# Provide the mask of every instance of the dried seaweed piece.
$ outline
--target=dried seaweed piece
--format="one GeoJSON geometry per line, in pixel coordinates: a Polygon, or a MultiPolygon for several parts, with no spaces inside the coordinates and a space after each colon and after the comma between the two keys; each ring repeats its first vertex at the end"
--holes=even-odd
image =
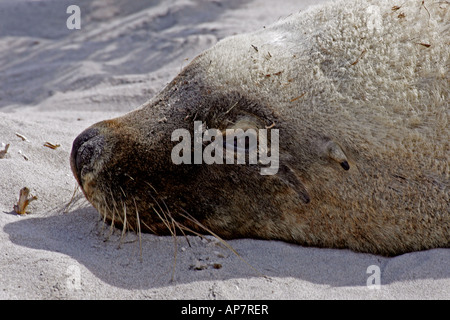
{"type": "Polygon", "coordinates": [[[365,54],[366,54],[367,50],[365,48],[353,63],[351,63],[351,67],[352,66],[356,65],[365,54]]]}
{"type": "Polygon", "coordinates": [[[27,213],[26,209],[27,207],[32,201],[37,200],[37,196],[33,196],[29,197],[30,193],[30,191],[27,187],[23,187],[20,191],[18,203],[14,206],[14,211],[18,214],[23,215],[27,213]]]}
{"type": "Polygon", "coordinates": [[[44,146],[49,148],[52,149],[56,149],[61,146],[59,145],[61,144],[57,144],[55,145],[49,142],[45,142],[44,145],[44,146]]]}
{"type": "Polygon", "coordinates": [[[306,92],[305,92],[299,96],[296,97],[290,100],[290,102],[293,102],[303,97],[304,95],[305,97],[306,92]]]}
{"type": "Polygon", "coordinates": [[[4,150],[0,150],[0,159],[6,158],[5,157],[8,151],[10,144],[6,144],[6,147],[5,145],[4,150]]]}
{"type": "Polygon", "coordinates": [[[25,136],[16,132],[15,135],[22,139],[22,141],[29,141],[25,136]]]}
{"type": "Polygon", "coordinates": [[[29,159],[20,149],[18,152],[27,162],[29,159]]]}

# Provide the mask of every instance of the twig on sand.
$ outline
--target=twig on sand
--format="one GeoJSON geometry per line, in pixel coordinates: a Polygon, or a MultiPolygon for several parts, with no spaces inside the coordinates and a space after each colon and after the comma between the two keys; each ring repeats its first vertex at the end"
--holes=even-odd
{"type": "Polygon", "coordinates": [[[56,149],[61,146],[59,145],[61,144],[53,144],[49,142],[45,142],[44,145],[44,146],[49,148],[52,149],[56,149]]]}
{"type": "Polygon", "coordinates": [[[4,150],[0,150],[0,159],[6,158],[5,157],[8,151],[10,144],[6,144],[6,146],[4,146],[4,150]]]}
{"type": "Polygon", "coordinates": [[[29,141],[25,136],[16,132],[15,135],[22,139],[22,141],[29,141]]]}
{"type": "Polygon", "coordinates": [[[30,191],[27,187],[23,187],[20,191],[19,199],[17,204],[15,205],[14,206],[14,211],[18,214],[23,215],[27,213],[26,209],[27,207],[32,201],[37,200],[37,196],[33,196],[29,197],[30,193],[30,191]]]}

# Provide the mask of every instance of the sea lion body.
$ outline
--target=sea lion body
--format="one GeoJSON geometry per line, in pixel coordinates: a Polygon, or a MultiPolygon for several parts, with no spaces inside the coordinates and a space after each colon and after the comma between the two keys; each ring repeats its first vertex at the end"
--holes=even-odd
{"type": "Polygon", "coordinates": [[[390,1],[355,1],[333,3],[291,16],[258,32],[224,39],[192,61],[165,89],[138,109],[118,118],[97,123],[85,131],[75,140],[71,158],[72,169],[86,197],[107,220],[132,229],[164,234],[187,232],[211,233],[227,239],[245,237],[280,240],[313,246],[337,248],[388,255],[439,247],[450,247],[449,144],[448,114],[449,110],[449,4],[435,1],[407,1],[396,6],[390,1]],[[276,129],[279,134],[279,163],[275,174],[261,175],[262,164],[174,164],[171,155],[178,142],[171,139],[176,129],[187,129],[194,137],[195,121],[201,121],[205,128],[215,128],[223,132],[228,128],[276,129]]]}

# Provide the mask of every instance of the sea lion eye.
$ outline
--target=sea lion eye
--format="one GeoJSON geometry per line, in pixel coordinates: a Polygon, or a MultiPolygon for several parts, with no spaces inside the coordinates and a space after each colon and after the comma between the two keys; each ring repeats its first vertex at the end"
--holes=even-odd
{"type": "Polygon", "coordinates": [[[244,131],[243,129],[227,129],[223,141],[223,147],[230,151],[239,152],[249,152],[254,150],[257,148],[258,142],[257,131],[254,129],[248,129],[244,131]]]}
{"type": "Polygon", "coordinates": [[[223,147],[229,151],[240,152],[249,152],[257,149],[258,143],[258,133],[256,124],[248,119],[243,120],[239,121],[234,125],[232,127],[222,131],[223,137],[223,147]]]}

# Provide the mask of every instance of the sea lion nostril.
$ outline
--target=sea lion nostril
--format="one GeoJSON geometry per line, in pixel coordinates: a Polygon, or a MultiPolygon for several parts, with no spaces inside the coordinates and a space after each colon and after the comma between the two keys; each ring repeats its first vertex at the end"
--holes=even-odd
{"type": "Polygon", "coordinates": [[[72,170],[79,182],[80,182],[81,174],[82,169],[96,159],[101,152],[103,148],[104,144],[104,138],[99,135],[99,130],[94,128],[89,128],[83,132],[74,140],[71,155],[71,164],[72,170]]]}
{"type": "Polygon", "coordinates": [[[99,133],[97,129],[91,128],[85,130],[77,137],[75,139],[72,146],[72,156],[76,155],[76,153],[78,150],[85,142],[94,137],[99,133]]]}

